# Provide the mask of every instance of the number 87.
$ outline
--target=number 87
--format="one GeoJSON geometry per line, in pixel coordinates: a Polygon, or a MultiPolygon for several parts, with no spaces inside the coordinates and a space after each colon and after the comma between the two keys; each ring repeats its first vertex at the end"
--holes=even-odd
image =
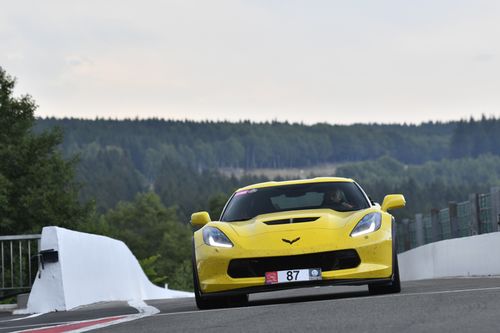
{"type": "Polygon", "coordinates": [[[287,280],[290,281],[297,280],[298,278],[299,271],[297,270],[293,270],[295,271],[287,271],[287,280]],[[295,272],[295,276],[293,275],[295,272]]]}

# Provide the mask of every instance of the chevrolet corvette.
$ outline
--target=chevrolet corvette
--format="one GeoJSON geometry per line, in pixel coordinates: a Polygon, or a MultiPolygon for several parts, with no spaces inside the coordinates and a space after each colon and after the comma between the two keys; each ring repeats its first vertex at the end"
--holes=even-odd
{"type": "Polygon", "coordinates": [[[191,215],[191,223],[195,230],[193,238],[193,280],[197,307],[201,309],[245,305],[249,294],[291,288],[328,285],[367,285],[371,294],[400,293],[400,285],[395,238],[395,220],[388,210],[405,207],[404,195],[394,194],[385,196],[382,205],[373,202],[353,179],[334,177],[322,177],[312,179],[259,183],[239,189],[229,198],[218,221],[212,221],[207,212],[198,212],[191,215]]]}

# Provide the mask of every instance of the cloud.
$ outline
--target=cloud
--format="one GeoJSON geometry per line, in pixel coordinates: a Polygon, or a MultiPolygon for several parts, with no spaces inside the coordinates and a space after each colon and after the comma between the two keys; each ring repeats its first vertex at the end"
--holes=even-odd
{"type": "Polygon", "coordinates": [[[481,53],[472,57],[473,59],[473,61],[481,63],[487,63],[493,61],[497,59],[497,55],[496,54],[488,53],[481,53]]]}
{"type": "Polygon", "coordinates": [[[465,116],[479,112],[498,113],[500,101],[496,88],[500,85],[500,64],[495,60],[500,48],[498,44],[500,4],[495,1],[421,1],[417,2],[383,1],[173,1],[52,1],[11,1],[0,14],[0,64],[19,79],[19,91],[33,94],[40,105],[39,115],[132,117],[136,115],[183,118],[187,117],[228,119],[253,118],[257,120],[275,119],[312,122],[409,121],[456,118],[457,114],[465,116]]]}

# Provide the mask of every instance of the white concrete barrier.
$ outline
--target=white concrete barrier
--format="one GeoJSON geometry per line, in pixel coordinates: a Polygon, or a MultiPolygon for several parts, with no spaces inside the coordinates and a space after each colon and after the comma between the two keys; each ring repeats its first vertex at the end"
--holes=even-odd
{"type": "Polygon", "coordinates": [[[170,298],[179,297],[192,297],[192,293],[169,290],[153,285],[147,278],[134,255],[123,242],[107,237],[73,231],[57,227],[45,227],[42,232],[41,245],[41,250],[53,250],[58,251],[58,262],[45,263],[44,269],[40,269],[29,297],[27,311],[29,313],[37,313],[67,310],[80,306],[105,301],[123,301],[170,298]]]}
{"type": "Polygon", "coordinates": [[[398,255],[401,280],[405,281],[412,280],[465,276],[477,276],[500,275],[500,232],[495,232],[474,236],[445,240],[421,246],[398,255]]]}

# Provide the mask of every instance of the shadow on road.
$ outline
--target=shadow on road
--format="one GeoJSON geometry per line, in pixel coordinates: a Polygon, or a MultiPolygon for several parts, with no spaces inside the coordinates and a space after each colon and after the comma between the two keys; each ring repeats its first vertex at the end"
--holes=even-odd
{"type": "Polygon", "coordinates": [[[343,299],[347,298],[364,297],[369,296],[368,291],[356,291],[354,292],[337,292],[308,295],[304,294],[290,297],[278,297],[265,299],[251,300],[248,305],[251,306],[255,306],[277,304],[294,303],[327,300],[343,299]]]}

